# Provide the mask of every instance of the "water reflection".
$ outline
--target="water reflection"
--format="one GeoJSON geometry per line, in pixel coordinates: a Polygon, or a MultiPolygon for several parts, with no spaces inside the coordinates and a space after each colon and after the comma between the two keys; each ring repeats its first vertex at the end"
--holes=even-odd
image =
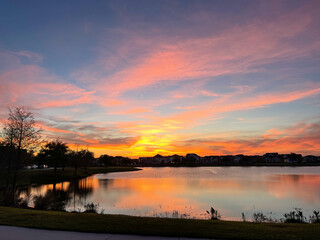
{"type": "Polygon", "coordinates": [[[77,181],[29,187],[21,191],[21,195],[44,196],[53,192],[65,192],[69,199],[66,203],[66,210],[70,211],[81,210],[86,203],[100,203],[100,208],[105,209],[105,213],[137,215],[138,216],[155,216],[166,217],[170,216],[196,218],[207,218],[206,211],[212,206],[219,210],[223,219],[231,219],[240,220],[242,211],[250,219],[254,211],[261,211],[271,214],[273,218],[281,218],[284,213],[289,211],[296,207],[301,207],[306,215],[319,208],[320,204],[320,167],[306,168],[222,168],[216,168],[204,167],[202,168],[146,168],[142,171],[126,173],[101,174],[77,181]]]}
{"type": "Polygon", "coordinates": [[[79,206],[85,205],[87,201],[87,197],[91,195],[95,189],[99,189],[99,180],[91,177],[86,179],[76,180],[71,182],[67,182],[52,184],[37,186],[30,186],[26,188],[19,189],[19,197],[23,199],[30,198],[29,206],[37,209],[50,210],[62,210],[75,211],[79,209],[79,206]]]}
{"type": "Polygon", "coordinates": [[[268,182],[268,189],[269,193],[280,199],[292,199],[292,198],[301,200],[302,202],[309,203],[313,203],[315,204],[320,202],[320,175],[287,175],[281,174],[279,175],[275,175],[270,178],[274,181],[268,182]]]}
{"type": "Polygon", "coordinates": [[[43,195],[37,195],[33,197],[33,204],[35,209],[42,210],[47,210],[64,211],[66,206],[68,203],[70,199],[69,195],[66,191],[53,189],[54,190],[49,190],[43,195]]]}

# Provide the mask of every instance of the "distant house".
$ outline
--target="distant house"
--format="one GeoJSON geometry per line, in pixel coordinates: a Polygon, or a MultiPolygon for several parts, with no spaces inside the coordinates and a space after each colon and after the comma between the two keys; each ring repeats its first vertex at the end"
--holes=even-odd
{"type": "Polygon", "coordinates": [[[170,161],[170,163],[175,164],[179,164],[183,162],[184,158],[185,157],[175,154],[171,156],[168,156],[168,157],[170,161]]]}
{"type": "Polygon", "coordinates": [[[306,155],[308,156],[303,157],[303,162],[308,163],[314,163],[319,162],[319,157],[311,155],[306,155]]]}
{"type": "Polygon", "coordinates": [[[201,157],[194,153],[188,153],[185,158],[186,158],[187,162],[199,163],[201,159],[201,157]]]}
{"type": "Polygon", "coordinates": [[[264,158],[266,163],[279,163],[280,161],[279,154],[277,153],[267,153],[263,156],[264,158]]]}
{"type": "MultiPolygon", "coordinates": [[[[163,156],[159,154],[156,155],[152,157],[140,157],[138,161],[140,163],[138,164],[149,165],[165,165],[173,161],[174,156],[163,156]]],[[[178,154],[177,156],[179,157],[178,154]]]]}
{"type": "Polygon", "coordinates": [[[139,157],[139,161],[138,159],[139,164],[144,165],[152,165],[153,158],[151,157],[139,157]]]}
{"type": "Polygon", "coordinates": [[[288,155],[288,163],[301,163],[303,159],[301,154],[291,153],[289,154],[288,155]]]}
{"type": "Polygon", "coordinates": [[[223,164],[229,164],[227,165],[234,163],[235,156],[231,155],[226,155],[224,156],[220,156],[220,162],[223,164]]]}
{"type": "Polygon", "coordinates": [[[244,156],[243,154],[239,154],[235,156],[233,160],[234,163],[238,164],[243,160],[244,156]]]}
{"type": "Polygon", "coordinates": [[[220,160],[218,159],[220,159],[219,156],[206,156],[201,159],[201,160],[204,165],[210,165],[214,164],[219,163],[220,160]]]}
{"type": "Polygon", "coordinates": [[[283,161],[283,163],[290,163],[290,159],[289,154],[282,154],[281,157],[283,161]]]}
{"type": "Polygon", "coordinates": [[[159,154],[155,155],[152,159],[152,164],[157,165],[165,163],[164,162],[164,157],[162,155],[159,154]]]}

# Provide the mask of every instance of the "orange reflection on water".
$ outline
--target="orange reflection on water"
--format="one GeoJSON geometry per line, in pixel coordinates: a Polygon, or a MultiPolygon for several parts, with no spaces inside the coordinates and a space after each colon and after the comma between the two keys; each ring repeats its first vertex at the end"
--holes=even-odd
{"type": "Polygon", "coordinates": [[[233,196],[243,194],[243,186],[236,181],[226,180],[203,180],[205,179],[190,180],[179,178],[145,178],[140,179],[115,179],[110,182],[109,189],[120,190],[126,190],[126,194],[119,197],[115,203],[115,207],[120,208],[157,208],[163,212],[170,212],[177,211],[182,214],[190,212],[199,217],[205,213],[205,209],[209,206],[207,202],[214,196],[222,195],[225,196],[233,196]]]}
{"type": "Polygon", "coordinates": [[[75,188],[76,189],[82,190],[86,189],[95,190],[99,189],[99,180],[95,178],[91,177],[81,179],[74,182],[64,182],[52,184],[43,185],[39,186],[31,186],[23,192],[21,196],[25,196],[26,194],[27,193],[33,196],[44,195],[50,190],[56,191],[60,191],[61,190],[67,192],[73,192],[75,188]]]}
{"type": "Polygon", "coordinates": [[[90,177],[83,179],[79,180],[78,185],[78,187],[83,189],[84,188],[89,188],[93,190],[95,190],[99,188],[99,180],[95,178],[91,177],[90,177]]]}
{"type": "Polygon", "coordinates": [[[70,183],[68,182],[61,182],[63,183],[58,183],[54,184],[44,185],[46,186],[46,190],[60,190],[67,191],[69,187],[70,183]]]}
{"type": "Polygon", "coordinates": [[[135,208],[136,207],[150,207],[161,206],[163,211],[184,210],[185,206],[190,205],[190,201],[186,198],[178,196],[178,195],[183,193],[183,191],[186,187],[184,181],[180,181],[175,179],[130,179],[130,182],[126,179],[117,179],[113,181],[110,187],[116,189],[126,189],[130,192],[126,195],[121,197],[116,204],[117,207],[135,208]]]}
{"type": "Polygon", "coordinates": [[[268,192],[277,198],[291,198],[298,199],[305,202],[311,203],[315,203],[320,202],[320,175],[290,175],[280,174],[272,177],[272,181],[268,182],[268,192]]]}

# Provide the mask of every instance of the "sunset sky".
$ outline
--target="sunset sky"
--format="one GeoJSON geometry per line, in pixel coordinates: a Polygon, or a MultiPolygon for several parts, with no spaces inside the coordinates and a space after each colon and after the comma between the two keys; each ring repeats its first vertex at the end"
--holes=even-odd
{"type": "Polygon", "coordinates": [[[312,154],[320,156],[320,1],[243,1],[188,1],[157,0],[133,1],[94,1],[25,1],[5,0],[0,2],[0,121],[7,119],[9,107],[26,106],[33,112],[48,139],[60,139],[72,145],[77,144],[94,152],[96,156],[103,154],[129,156],[129,157],[178,154],[184,155],[191,152],[201,155],[250,154],[263,154],[268,152],[312,154]]]}

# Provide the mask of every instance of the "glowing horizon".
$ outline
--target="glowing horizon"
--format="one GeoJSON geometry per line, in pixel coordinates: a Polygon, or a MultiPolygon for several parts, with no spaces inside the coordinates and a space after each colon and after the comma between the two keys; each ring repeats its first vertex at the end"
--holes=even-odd
{"type": "Polygon", "coordinates": [[[24,105],[34,112],[48,139],[58,138],[67,143],[87,147],[98,156],[102,154],[127,156],[131,157],[195,153],[201,156],[210,155],[244,154],[251,155],[273,152],[320,155],[320,31],[320,1],[151,1],[107,1],[95,2],[83,0],[75,3],[61,1],[53,2],[36,1],[32,4],[24,1],[3,1],[0,11],[0,120],[6,119],[8,114],[7,108],[24,105]]]}

